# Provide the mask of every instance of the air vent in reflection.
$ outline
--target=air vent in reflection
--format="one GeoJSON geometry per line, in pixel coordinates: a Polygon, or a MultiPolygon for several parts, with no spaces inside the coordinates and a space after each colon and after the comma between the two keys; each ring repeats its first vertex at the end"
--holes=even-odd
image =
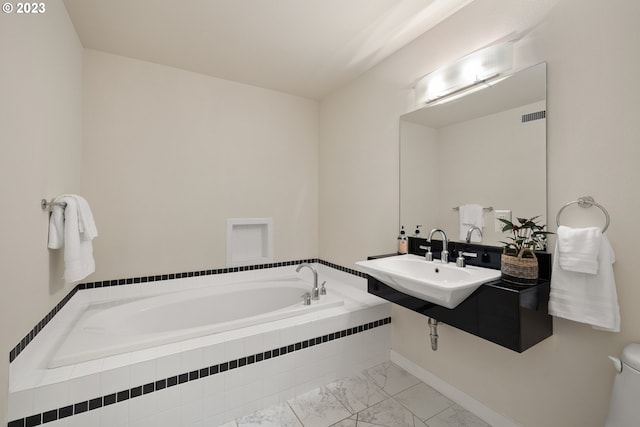
{"type": "Polygon", "coordinates": [[[532,113],[522,115],[522,123],[546,118],[546,110],[542,110],[544,111],[540,111],[532,113]]]}

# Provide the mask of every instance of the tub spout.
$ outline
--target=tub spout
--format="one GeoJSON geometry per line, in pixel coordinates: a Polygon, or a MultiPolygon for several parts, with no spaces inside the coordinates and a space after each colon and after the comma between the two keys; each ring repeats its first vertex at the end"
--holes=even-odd
{"type": "Polygon", "coordinates": [[[299,272],[303,267],[307,267],[308,268],[312,271],[313,275],[313,286],[311,292],[311,299],[314,300],[319,300],[319,296],[320,292],[318,286],[318,275],[316,270],[314,267],[307,263],[302,263],[296,268],[296,272],[299,272]]]}

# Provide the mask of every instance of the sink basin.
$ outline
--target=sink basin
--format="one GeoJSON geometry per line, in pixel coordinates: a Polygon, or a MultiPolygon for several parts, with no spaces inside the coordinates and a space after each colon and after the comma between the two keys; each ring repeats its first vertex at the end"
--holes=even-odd
{"type": "Polygon", "coordinates": [[[481,285],[499,279],[501,275],[500,270],[490,269],[476,266],[458,267],[453,263],[443,264],[440,260],[426,261],[424,257],[408,254],[357,262],[364,272],[395,289],[406,294],[449,308],[454,308],[468,297],[481,285]]]}

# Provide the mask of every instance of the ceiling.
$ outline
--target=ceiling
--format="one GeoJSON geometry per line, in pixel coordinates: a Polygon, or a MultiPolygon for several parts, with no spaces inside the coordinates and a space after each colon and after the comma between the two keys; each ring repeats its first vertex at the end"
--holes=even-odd
{"type": "Polygon", "coordinates": [[[319,99],[356,77],[474,0],[179,0],[63,0],[83,46],[88,48],[165,65],[309,98],[319,99]]]}

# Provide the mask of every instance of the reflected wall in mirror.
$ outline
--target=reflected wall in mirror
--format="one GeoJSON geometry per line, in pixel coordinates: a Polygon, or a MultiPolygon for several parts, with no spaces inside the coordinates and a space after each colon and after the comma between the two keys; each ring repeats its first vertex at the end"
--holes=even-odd
{"type": "Polygon", "coordinates": [[[482,244],[498,246],[505,236],[495,226],[495,210],[511,210],[512,218],[540,216],[540,223],[546,224],[546,64],[542,63],[517,72],[490,87],[442,104],[423,107],[400,117],[400,221],[411,236],[416,225],[423,225],[421,236],[426,238],[429,230],[436,227],[445,230],[450,241],[464,241],[460,231],[459,211],[453,209],[462,205],[478,204],[484,207],[494,207],[494,211],[485,211],[482,244]]]}

